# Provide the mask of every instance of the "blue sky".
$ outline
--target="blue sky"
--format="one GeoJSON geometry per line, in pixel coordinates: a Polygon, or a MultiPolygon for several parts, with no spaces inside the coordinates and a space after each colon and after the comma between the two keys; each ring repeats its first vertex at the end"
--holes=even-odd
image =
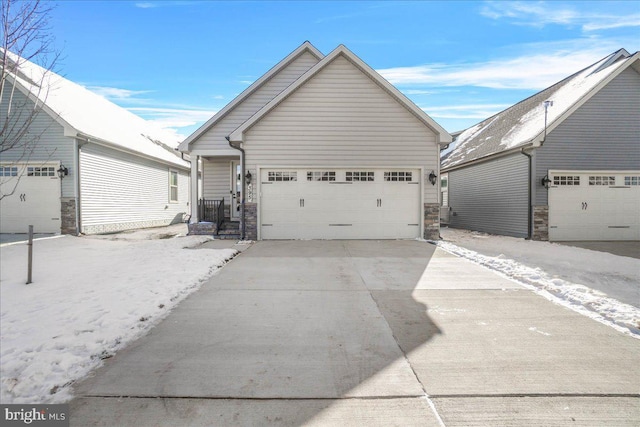
{"type": "Polygon", "coordinates": [[[342,43],[386,78],[450,132],[466,128],[583,68],[622,47],[633,53],[640,49],[640,1],[513,2],[471,1],[384,1],[380,2],[216,1],[59,1],[52,17],[51,28],[63,56],[56,69],[60,74],[101,94],[117,104],[184,136],[188,135],[254,81],[307,39],[326,54],[342,43]]]}

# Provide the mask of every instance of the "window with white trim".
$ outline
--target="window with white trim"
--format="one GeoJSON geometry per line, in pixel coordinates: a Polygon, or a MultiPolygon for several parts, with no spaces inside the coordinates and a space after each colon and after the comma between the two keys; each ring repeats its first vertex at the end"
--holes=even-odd
{"type": "Polygon", "coordinates": [[[268,182],[280,182],[293,181],[297,181],[297,172],[293,171],[269,171],[268,174],[268,182]]]}
{"type": "Polygon", "coordinates": [[[52,177],[56,176],[56,172],[55,167],[28,167],[27,170],[27,176],[33,176],[40,177],[38,176],[47,177],[52,177]]]}
{"type": "Polygon", "coordinates": [[[615,176],[589,176],[589,185],[592,186],[611,186],[615,185],[615,176]]]}
{"type": "Polygon", "coordinates": [[[307,181],[335,181],[336,179],[336,172],[334,171],[308,171],[307,174],[307,181]]]}
{"type": "Polygon", "coordinates": [[[640,184],[640,176],[625,176],[624,179],[624,185],[627,186],[639,186],[640,184]]]}
{"type": "Polygon", "coordinates": [[[562,175],[564,176],[554,176],[553,179],[553,185],[558,186],[575,186],[580,185],[580,176],[566,176],[562,175]]]}
{"type": "Polygon", "coordinates": [[[370,182],[374,181],[374,172],[372,171],[351,171],[346,172],[346,182],[361,181],[366,181],[370,182]]]}
{"type": "Polygon", "coordinates": [[[18,168],[14,166],[0,166],[0,176],[9,177],[13,177],[17,176],[18,172],[18,168]]]}
{"type": "Polygon", "coordinates": [[[384,181],[388,181],[407,182],[412,181],[412,172],[404,171],[385,171],[384,174],[384,181]]]}
{"type": "Polygon", "coordinates": [[[170,170],[169,173],[169,201],[172,202],[178,202],[178,196],[179,198],[178,189],[178,172],[176,171],[170,170]]]}

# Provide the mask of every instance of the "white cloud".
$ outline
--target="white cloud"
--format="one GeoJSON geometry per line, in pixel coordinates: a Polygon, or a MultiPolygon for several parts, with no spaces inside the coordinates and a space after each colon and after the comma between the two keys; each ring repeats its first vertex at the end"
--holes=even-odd
{"type": "Polygon", "coordinates": [[[421,90],[414,86],[440,87],[444,86],[453,87],[468,86],[501,89],[541,90],[592,64],[623,46],[614,41],[603,41],[596,38],[586,38],[553,43],[535,44],[518,46],[518,55],[489,61],[452,64],[429,64],[376,70],[393,85],[413,86],[410,90],[421,90]]]}
{"type": "Polygon", "coordinates": [[[461,119],[484,119],[493,115],[511,106],[510,104],[465,104],[461,105],[443,106],[422,108],[428,115],[434,118],[461,119]]]}
{"type": "Polygon", "coordinates": [[[186,108],[173,108],[151,107],[132,107],[127,109],[153,123],[165,130],[173,132],[179,136],[178,129],[195,125],[206,121],[214,115],[216,111],[200,109],[186,108]]]}
{"type": "Polygon", "coordinates": [[[113,101],[132,100],[137,96],[143,94],[149,93],[153,91],[138,91],[126,89],[110,87],[106,86],[86,86],[87,89],[103,97],[113,101]]]}
{"type": "Polygon", "coordinates": [[[493,19],[507,19],[516,25],[540,27],[550,24],[554,24],[570,26],[580,26],[583,31],[587,32],[606,29],[640,26],[640,13],[629,14],[625,13],[608,13],[579,10],[561,3],[539,1],[535,2],[505,2],[491,1],[485,3],[480,11],[481,15],[493,19]]]}

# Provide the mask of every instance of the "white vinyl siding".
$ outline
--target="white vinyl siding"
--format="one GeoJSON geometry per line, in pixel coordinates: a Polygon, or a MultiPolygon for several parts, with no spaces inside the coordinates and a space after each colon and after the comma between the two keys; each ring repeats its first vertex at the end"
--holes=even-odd
{"type": "Polygon", "coordinates": [[[636,170],[640,168],[640,75],[633,67],[629,67],[603,88],[548,135],[545,144],[535,152],[536,177],[534,181],[536,185],[535,205],[547,205],[547,191],[541,184],[541,180],[551,169],[560,170],[636,170]]]}
{"type": "Polygon", "coordinates": [[[178,203],[168,202],[169,184],[169,166],[94,144],[88,144],[82,148],[80,161],[81,167],[81,207],[82,231],[89,234],[118,231],[127,229],[165,225],[182,220],[182,214],[188,211],[189,177],[188,171],[178,171],[178,203]]]}
{"type": "MultiPolygon", "coordinates": [[[[425,171],[438,170],[438,147],[436,143],[436,134],[387,92],[343,56],[339,56],[321,71],[288,97],[246,132],[245,140],[247,168],[254,175],[257,167],[278,166],[354,167],[363,168],[377,168],[394,166],[405,168],[423,167],[425,171]]],[[[438,203],[437,185],[423,185],[426,203],[438,203]]]]}
{"type": "Polygon", "coordinates": [[[243,102],[238,105],[224,117],[211,129],[199,138],[191,147],[192,150],[228,149],[229,145],[225,137],[229,136],[233,131],[265,105],[319,61],[316,57],[308,52],[305,52],[294,60],[256,91],[247,97],[243,102]]]}

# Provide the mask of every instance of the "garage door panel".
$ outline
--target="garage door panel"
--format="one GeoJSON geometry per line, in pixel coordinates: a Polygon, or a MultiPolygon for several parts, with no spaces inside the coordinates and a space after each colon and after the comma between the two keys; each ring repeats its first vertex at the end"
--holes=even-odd
{"type": "MultiPolygon", "coordinates": [[[[0,225],[0,233],[27,233],[29,224],[34,226],[34,232],[41,233],[59,233],[61,225],[60,180],[55,174],[56,167],[39,164],[35,166],[25,166],[20,168],[20,173],[22,173],[13,194],[0,200],[0,210],[1,214],[0,225]],[[33,170],[37,170],[38,175],[45,174],[54,176],[33,176],[33,170]]],[[[0,185],[14,186],[17,177],[0,177],[0,185]]]]}
{"type": "MultiPolygon", "coordinates": [[[[330,169],[318,170],[297,168],[290,171],[296,171],[298,179],[296,191],[279,191],[286,183],[276,183],[262,188],[260,202],[261,224],[279,224],[290,221],[292,226],[286,228],[267,226],[261,226],[261,238],[266,239],[289,239],[293,238],[316,239],[382,239],[419,237],[420,232],[419,221],[421,217],[420,198],[421,185],[400,181],[385,181],[384,169],[330,169]],[[284,210],[291,210],[290,214],[284,214],[284,210]]],[[[420,175],[418,170],[405,171],[396,173],[395,177],[407,178],[417,180],[420,175]]],[[[265,180],[269,172],[277,171],[265,169],[260,174],[265,180]]]]}
{"type": "Polygon", "coordinates": [[[594,240],[640,240],[640,185],[624,185],[630,182],[628,177],[638,172],[602,171],[550,171],[549,175],[553,184],[549,189],[549,237],[551,241],[594,240]],[[600,181],[600,177],[606,177],[606,182],[600,181]],[[573,182],[575,178],[579,178],[579,183],[573,182]],[[570,186],[567,177],[572,177],[570,186]]]}

